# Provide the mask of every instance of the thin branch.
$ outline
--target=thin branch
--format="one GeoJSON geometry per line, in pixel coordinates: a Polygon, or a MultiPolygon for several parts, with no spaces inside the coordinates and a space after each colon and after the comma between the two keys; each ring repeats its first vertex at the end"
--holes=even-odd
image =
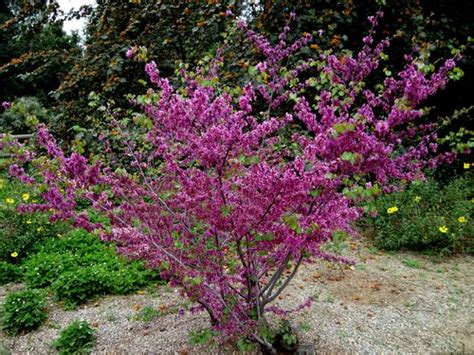
{"type": "Polygon", "coordinates": [[[296,265],[295,266],[293,271],[288,277],[285,281],[276,292],[272,295],[263,299],[262,304],[264,306],[269,303],[276,299],[280,294],[287,286],[294,277],[296,274],[303,259],[303,256],[301,255],[296,265]]]}
{"type": "Polygon", "coordinates": [[[262,292],[258,295],[263,297],[263,293],[269,289],[270,287],[269,293],[272,291],[276,283],[280,277],[287,265],[290,260],[291,256],[291,253],[289,252],[286,257],[282,264],[272,277],[265,287],[260,291],[262,292]]]}

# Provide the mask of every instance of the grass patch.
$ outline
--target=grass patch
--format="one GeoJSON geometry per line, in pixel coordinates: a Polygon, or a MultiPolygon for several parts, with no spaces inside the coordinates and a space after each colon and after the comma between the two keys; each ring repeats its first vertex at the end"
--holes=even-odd
{"type": "Polygon", "coordinates": [[[415,259],[405,259],[401,262],[406,266],[412,268],[418,269],[422,269],[423,267],[422,263],[419,261],[415,259]]]}

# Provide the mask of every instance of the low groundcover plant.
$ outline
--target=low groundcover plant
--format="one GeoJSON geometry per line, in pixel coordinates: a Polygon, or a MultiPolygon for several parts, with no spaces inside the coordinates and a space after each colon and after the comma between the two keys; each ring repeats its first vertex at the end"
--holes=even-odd
{"type": "MultiPolygon", "coordinates": [[[[366,80],[378,67],[388,40],[374,44],[374,29],[363,39],[364,45],[359,53],[337,56],[324,52],[318,61],[297,62],[292,70],[284,65],[294,62],[295,54],[313,38],[308,34],[293,43],[285,43],[290,28],[286,26],[274,45],[239,21],[238,26],[255,46],[262,59],[249,73],[247,84],[242,87],[228,88],[219,86],[218,71],[221,61],[220,53],[207,70],[181,71],[182,89],[173,88],[169,80],[161,77],[154,61],[146,64],[146,72],[159,91],[149,90],[148,94],[138,100],[149,118],[150,128],[146,135],[147,146],[138,146],[119,122],[112,122],[122,133],[122,140],[131,164],[127,171],[102,166],[100,162],[90,162],[79,153],[65,154],[45,126],[39,126],[37,137],[39,146],[46,150],[49,159],[35,159],[35,153],[21,153],[24,162],[32,161],[43,178],[29,176],[20,165],[12,165],[10,173],[27,183],[44,185],[43,204],[22,204],[21,211],[52,211],[51,220],[72,219],[76,226],[101,230],[101,224],[90,222],[87,213],[78,209],[78,198],[109,217],[111,228],[102,228],[102,237],[116,243],[119,251],[131,257],[145,259],[150,267],[160,269],[163,276],[201,309],[208,312],[212,326],[222,341],[236,341],[241,337],[256,343],[268,352],[276,349],[266,335],[268,311],[284,317],[290,313],[271,304],[289,284],[302,264],[321,259],[350,264],[348,259],[327,253],[322,247],[337,232],[354,233],[350,225],[363,213],[350,191],[391,191],[400,180],[410,181],[423,177],[422,170],[453,159],[451,154],[436,155],[435,126],[421,123],[424,112],[419,106],[428,97],[446,86],[449,72],[455,67],[455,59],[449,59],[430,75],[421,72],[412,57],[406,56],[406,67],[396,75],[388,77],[373,89],[366,87],[366,80]]],[[[375,28],[379,15],[368,19],[375,28]]],[[[293,312],[311,304],[308,300],[293,312]]]]}

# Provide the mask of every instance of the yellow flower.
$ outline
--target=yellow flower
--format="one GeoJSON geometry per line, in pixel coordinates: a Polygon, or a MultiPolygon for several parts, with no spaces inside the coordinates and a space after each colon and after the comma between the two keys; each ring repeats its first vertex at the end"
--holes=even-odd
{"type": "Polygon", "coordinates": [[[37,203],[39,201],[35,199],[32,200],[33,203],[37,203]]]}
{"type": "Polygon", "coordinates": [[[11,257],[16,258],[18,255],[19,254],[15,251],[11,253],[11,257]]]}
{"type": "Polygon", "coordinates": [[[389,208],[388,207],[387,212],[388,214],[392,214],[398,212],[399,208],[398,210],[398,207],[394,206],[389,208]]]}
{"type": "Polygon", "coordinates": [[[467,221],[467,220],[464,216],[460,216],[459,218],[458,216],[458,222],[461,223],[466,223],[467,221]]]}
{"type": "Polygon", "coordinates": [[[61,234],[59,233],[58,232],[56,236],[60,238],[64,235],[61,234]]]}
{"type": "Polygon", "coordinates": [[[26,224],[32,224],[32,221],[30,220],[26,220],[26,224]]]}
{"type": "Polygon", "coordinates": [[[471,165],[470,163],[464,163],[463,165],[464,169],[470,169],[471,165]]]}
{"type": "Polygon", "coordinates": [[[41,226],[37,228],[37,232],[43,232],[44,231],[44,227],[41,226]]]}
{"type": "Polygon", "coordinates": [[[421,200],[421,196],[415,196],[414,201],[415,203],[419,203],[421,200]]]}
{"type": "Polygon", "coordinates": [[[448,233],[448,227],[446,226],[440,226],[439,229],[440,232],[443,233],[448,233]]]}
{"type": "Polygon", "coordinates": [[[22,200],[24,201],[28,201],[30,199],[30,195],[27,193],[23,193],[22,196],[22,200]]]}
{"type": "Polygon", "coordinates": [[[12,204],[16,201],[12,198],[6,198],[5,200],[7,204],[12,204]]]}

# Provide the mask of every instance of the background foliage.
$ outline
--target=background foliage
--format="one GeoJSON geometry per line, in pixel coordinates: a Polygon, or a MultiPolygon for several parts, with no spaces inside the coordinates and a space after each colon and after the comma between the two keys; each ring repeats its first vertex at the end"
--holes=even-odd
{"type": "MultiPolygon", "coordinates": [[[[115,117],[136,117],[136,110],[127,97],[128,92],[144,93],[146,86],[143,65],[145,61],[155,60],[163,76],[171,76],[176,69],[188,64],[195,64],[205,57],[213,57],[217,48],[223,46],[227,67],[221,80],[233,83],[244,79],[255,55],[250,45],[245,45],[241,34],[232,24],[236,17],[246,18],[261,32],[276,40],[277,33],[284,25],[289,13],[294,10],[298,15],[295,30],[288,35],[290,41],[305,32],[316,34],[318,30],[324,30],[296,59],[318,58],[322,48],[329,48],[334,53],[353,51],[361,47],[359,34],[368,30],[367,16],[382,8],[386,16],[378,31],[378,37],[393,37],[391,46],[387,51],[389,60],[384,64],[386,77],[398,71],[403,63],[402,55],[415,49],[425,72],[433,72],[442,59],[461,49],[464,57],[456,74],[461,78],[440,95],[433,97],[426,105],[431,108],[429,121],[445,123],[440,132],[445,149],[451,149],[453,143],[464,150],[474,145],[472,132],[463,128],[472,124],[473,59],[473,23],[470,14],[474,13],[473,2],[458,0],[453,1],[439,0],[426,1],[414,0],[344,0],[340,1],[318,0],[203,1],[199,2],[125,1],[110,0],[98,2],[96,6],[87,6],[67,14],[61,12],[55,0],[4,0],[0,5],[0,99],[10,101],[21,96],[36,96],[46,108],[55,107],[46,119],[50,127],[66,141],[93,154],[100,150],[97,140],[102,130],[106,130],[104,117],[109,109],[115,117]],[[62,21],[72,17],[87,17],[86,36],[82,47],[78,45],[78,37],[66,35],[61,29],[62,21]],[[128,60],[125,55],[129,48],[133,49],[134,57],[128,60]]],[[[0,118],[0,131],[11,131],[8,118],[0,118]]],[[[24,122],[15,126],[19,130],[28,128],[24,122]]]]}
{"type": "Polygon", "coordinates": [[[474,253],[474,224],[472,223],[474,215],[474,180],[472,174],[467,174],[466,177],[454,179],[443,186],[432,179],[426,182],[414,182],[404,191],[382,196],[376,200],[377,216],[372,219],[374,230],[374,241],[378,247],[389,250],[396,250],[405,249],[421,251],[430,251],[450,253],[457,252],[474,253]]]}
{"type": "Polygon", "coordinates": [[[53,1],[28,1],[16,0],[12,1],[2,0],[0,6],[0,95],[1,101],[10,101],[22,96],[35,96],[45,105],[51,107],[53,103],[48,93],[57,89],[65,75],[72,67],[75,59],[80,52],[77,36],[66,35],[62,28],[62,20],[59,16],[57,4],[53,1]]]}

